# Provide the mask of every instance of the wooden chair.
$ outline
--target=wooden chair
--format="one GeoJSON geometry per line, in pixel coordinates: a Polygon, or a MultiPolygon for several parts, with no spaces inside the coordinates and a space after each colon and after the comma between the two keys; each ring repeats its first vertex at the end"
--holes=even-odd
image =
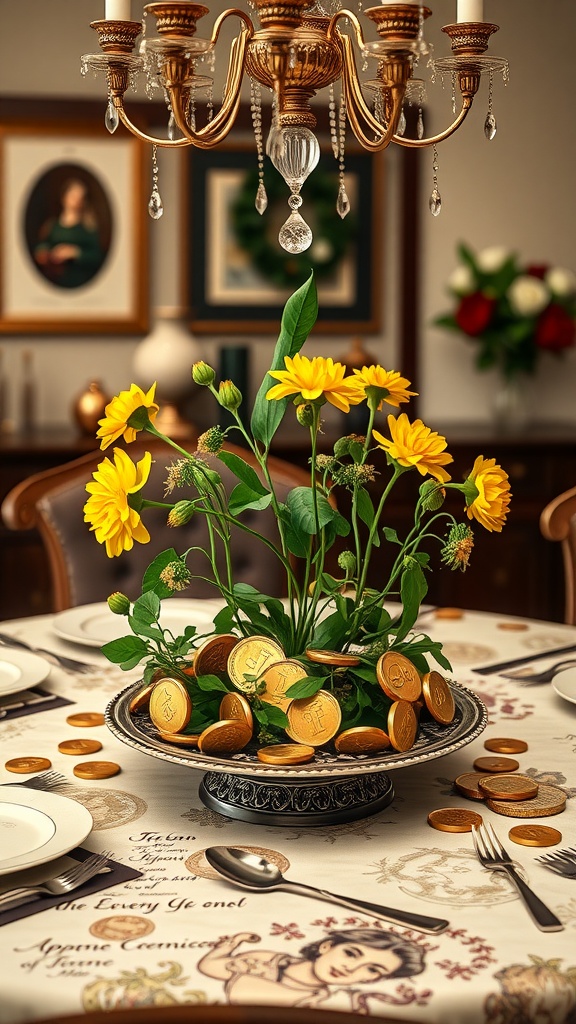
{"type": "Polygon", "coordinates": [[[540,517],[540,529],[543,536],[548,540],[561,542],[564,569],[565,591],[565,613],[564,622],[571,624],[576,624],[576,486],[562,493],[552,500],[543,510],[540,517]]]}
{"type": "MultiPolygon", "coordinates": [[[[112,592],[121,591],[133,600],[140,594],[143,573],[156,554],[172,546],[179,552],[195,545],[206,549],[209,543],[205,516],[197,515],[185,526],[170,528],[166,523],[166,510],[148,509],[142,515],[151,536],[150,544],[135,544],[132,550],[110,559],[84,522],[82,510],[88,496],[85,488],[100,463],[111,451],[90,453],[64,465],[35,474],[14,487],[5,498],[1,507],[2,519],[8,528],[14,530],[38,529],[47,554],[52,582],[54,611],[105,600],[112,592]]],[[[280,563],[263,544],[245,532],[235,529],[232,541],[233,574],[235,582],[245,582],[273,596],[284,596],[285,572],[280,563]]],[[[125,449],[135,463],[147,449],[153,453],[153,463],[145,494],[153,500],[163,500],[167,466],[178,458],[177,453],[162,442],[139,438],[125,449]]],[[[279,497],[282,502],[293,487],[310,483],[308,472],[276,458],[269,458],[269,468],[279,497]]],[[[265,511],[248,511],[243,514],[244,522],[271,540],[277,539],[277,526],[274,513],[270,508],[265,511]]],[[[219,597],[217,589],[204,580],[194,580],[180,596],[198,598],[219,597]]],[[[203,553],[194,551],[186,562],[193,572],[210,577],[209,565],[203,553]]],[[[214,465],[222,477],[227,491],[239,482],[223,464],[215,460],[214,465]]],[[[227,445],[228,450],[234,451],[256,468],[255,461],[247,450],[227,445]]],[[[185,487],[174,492],[173,500],[189,496],[185,487]]]]}

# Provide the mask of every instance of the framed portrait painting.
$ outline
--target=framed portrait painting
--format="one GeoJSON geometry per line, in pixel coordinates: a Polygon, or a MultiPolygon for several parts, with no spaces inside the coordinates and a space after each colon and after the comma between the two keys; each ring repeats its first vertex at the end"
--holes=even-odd
{"type": "Polygon", "coordinates": [[[337,164],[325,146],[318,166],[303,185],[301,214],[313,230],[314,239],[309,249],[295,256],[282,250],[278,241],[278,230],[291,213],[288,203],[289,188],[267,158],[263,178],[269,203],[262,217],[255,208],[258,179],[255,147],[225,147],[212,151],[195,150],[188,153],[185,175],[186,188],[188,253],[186,272],[186,299],[191,312],[190,328],[197,333],[237,334],[277,333],[285,300],[314,270],[319,296],[319,317],[314,331],[334,334],[369,333],[379,330],[381,313],[382,160],[364,152],[347,152],[345,181],[352,211],[342,219],[336,209],[339,181],[337,164]]]}
{"type": "Polygon", "coordinates": [[[111,137],[100,126],[62,121],[0,123],[0,331],[5,334],[140,333],[147,328],[147,251],[144,146],[131,136],[111,137]]]}

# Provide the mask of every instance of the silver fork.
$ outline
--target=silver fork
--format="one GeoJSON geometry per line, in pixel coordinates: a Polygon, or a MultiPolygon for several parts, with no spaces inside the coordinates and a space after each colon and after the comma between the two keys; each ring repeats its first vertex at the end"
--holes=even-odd
{"type": "Polygon", "coordinates": [[[94,854],[82,862],[75,864],[58,876],[41,884],[16,888],[8,891],[0,895],[0,913],[9,909],[13,909],[45,895],[59,895],[66,894],[76,889],[99,873],[108,864],[108,857],[102,854],[94,854]]]}
{"type": "Polygon", "coordinates": [[[556,851],[548,853],[536,858],[536,861],[558,874],[568,877],[576,878],[576,848],[568,848],[570,849],[556,851]]]}
{"type": "Polygon", "coordinates": [[[68,785],[69,781],[64,775],[59,772],[53,770],[43,772],[24,781],[6,782],[1,785],[20,785],[31,789],[43,791],[49,791],[54,790],[64,785],[68,785]]]}
{"type": "Polygon", "coordinates": [[[0,633],[0,645],[8,647],[20,648],[40,655],[50,662],[70,671],[82,674],[89,674],[94,672],[98,667],[94,665],[32,645],[24,641],[4,633],[0,633]]]}
{"type": "Polygon", "coordinates": [[[536,925],[543,931],[558,931],[564,929],[564,925],[534,893],[518,874],[510,857],[498,839],[491,825],[483,823],[472,829],[472,836],[476,852],[481,864],[488,869],[506,873],[516,887],[536,925]]]}
{"type": "Polygon", "coordinates": [[[499,673],[500,676],[509,679],[515,680],[521,683],[528,684],[542,684],[550,682],[558,672],[565,668],[576,666],[576,659],[570,659],[558,662],[539,673],[526,673],[521,670],[517,672],[505,673],[499,673]]]}

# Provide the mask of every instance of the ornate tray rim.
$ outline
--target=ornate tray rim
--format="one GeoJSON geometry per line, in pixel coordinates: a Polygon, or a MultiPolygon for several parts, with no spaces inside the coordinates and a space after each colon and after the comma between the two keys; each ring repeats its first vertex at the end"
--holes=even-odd
{"type": "Polygon", "coordinates": [[[447,734],[446,743],[439,741],[424,746],[421,738],[410,751],[387,753],[376,756],[362,755],[332,755],[322,752],[323,760],[291,767],[266,764],[258,760],[255,753],[241,752],[226,758],[203,754],[194,748],[171,747],[164,741],[150,737],[138,727],[137,720],[128,712],[130,701],[142,684],[139,680],[118,693],[109,703],[105,712],[106,723],[111,732],[121,741],[141,752],[157,758],[203,771],[226,772],[253,778],[286,780],[325,779],[343,776],[389,771],[410,766],[447,755],[474,740],[486,727],[488,719],[486,707],[474,692],[458,683],[451,683],[460,720],[451,726],[439,726],[447,734]]]}

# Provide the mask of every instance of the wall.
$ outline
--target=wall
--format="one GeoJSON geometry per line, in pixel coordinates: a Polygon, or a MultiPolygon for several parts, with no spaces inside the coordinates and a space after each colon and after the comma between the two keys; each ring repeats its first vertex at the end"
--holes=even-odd
{"type": "MultiPolygon", "coordinates": [[[[421,370],[416,385],[422,396],[421,413],[431,424],[462,420],[486,422],[494,377],[474,371],[471,347],[463,340],[431,328],[431,319],[446,307],[445,281],[455,263],[455,244],[461,239],[476,247],[500,243],[510,246],[531,262],[548,260],[576,268],[575,235],[576,208],[572,198],[576,149],[570,48],[576,32],[576,6],[569,0],[554,0],[554,19],[543,19],[542,6],[520,0],[485,0],[485,17],[502,25],[490,48],[510,58],[510,85],[495,84],[496,139],[490,145],[483,136],[487,89],[485,82],[468,121],[456,136],[439,148],[442,213],[436,220],[428,214],[427,199],[431,186],[431,152],[424,153],[420,203],[422,224],[421,370]]],[[[103,15],[103,0],[28,0],[24,3],[0,0],[0,95],[23,96],[101,98],[103,116],[105,105],[103,80],[79,75],[79,55],[97,48],[89,22],[103,15]],[[26,61],[19,42],[26,42],[26,61]]],[[[38,414],[41,425],[52,426],[69,423],[71,401],[92,377],[99,376],[111,392],[127,386],[132,378],[132,358],[138,338],[85,337],[37,338],[3,338],[0,342],[14,400],[9,414],[18,425],[16,398],[23,348],[33,349],[39,388],[38,414]]],[[[178,305],[183,240],[179,215],[178,154],[160,153],[160,171],[165,213],[160,222],[151,223],[151,307],[178,305]]],[[[386,207],[382,334],[377,338],[367,338],[366,345],[386,366],[398,368],[398,263],[397,258],[398,154],[393,146],[386,155],[386,207]]],[[[555,363],[543,366],[535,393],[541,418],[574,421],[573,387],[575,359],[571,354],[561,371],[555,363]]],[[[440,55],[449,52],[440,26],[454,19],[455,0],[437,0],[425,34],[440,55]]],[[[450,85],[429,88],[428,130],[438,131],[451,120],[450,85]]],[[[257,380],[266,368],[274,339],[257,339],[253,345],[253,374],[257,380]]],[[[348,347],[349,337],[309,340],[307,352],[341,353],[348,347]]],[[[205,358],[214,359],[219,347],[231,338],[199,338],[205,358]]]]}

